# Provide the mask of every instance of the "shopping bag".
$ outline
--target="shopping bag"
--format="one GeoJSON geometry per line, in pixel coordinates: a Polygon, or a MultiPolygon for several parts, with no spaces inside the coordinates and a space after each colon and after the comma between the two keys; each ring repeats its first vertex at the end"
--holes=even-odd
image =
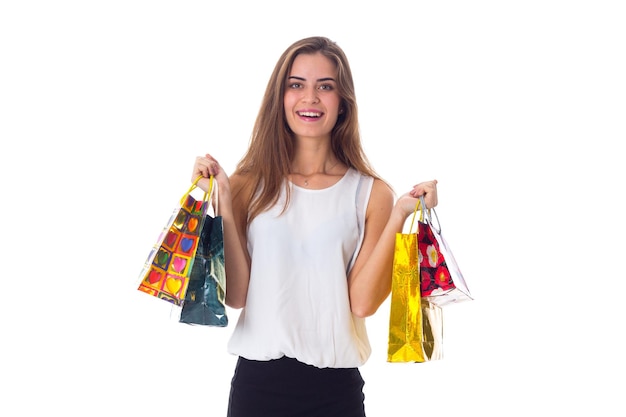
{"type": "Polygon", "coordinates": [[[433,304],[442,307],[452,303],[456,303],[473,299],[464,278],[452,253],[448,244],[441,233],[441,228],[438,217],[434,208],[427,210],[422,196],[418,205],[421,213],[418,222],[418,242],[421,288],[421,295],[433,304]],[[433,215],[437,222],[436,226],[433,221],[433,215]]]}
{"type": "Polygon", "coordinates": [[[395,243],[392,274],[392,288],[391,292],[388,347],[388,362],[424,362],[441,359],[443,355],[443,317],[441,308],[422,298],[420,288],[420,265],[418,253],[418,234],[412,232],[417,209],[413,215],[409,233],[397,233],[395,243]]]}
{"type": "Polygon", "coordinates": [[[426,360],[430,361],[443,359],[443,313],[442,308],[425,299],[421,298],[422,324],[422,331],[423,339],[422,344],[424,351],[426,360]]]}
{"type": "MultiPolygon", "coordinates": [[[[203,176],[199,176],[185,194],[181,198],[179,206],[175,208],[173,212],[149,254],[140,275],[140,283],[137,290],[177,305],[181,304],[187,290],[189,279],[198,245],[200,235],[210,199],[211,189],[204,193],[202,200],[195,199],[191,194],[203,176]]],[[[210,182],[210,189],[213,183],[213,176],[210,182]]]]}
{"type": "Polygon", "coordinates": [[[179,321],[183,323],[221,327],[225,327],[229,324],[225,306],[226,279],[225,268],[223,222],[222,217],[217,215],[218,211],[218,194],[217,183],[214,187],[215,201],[214,217],[206,214],[190,276],[187,290],[180,313],[179,321]]]}

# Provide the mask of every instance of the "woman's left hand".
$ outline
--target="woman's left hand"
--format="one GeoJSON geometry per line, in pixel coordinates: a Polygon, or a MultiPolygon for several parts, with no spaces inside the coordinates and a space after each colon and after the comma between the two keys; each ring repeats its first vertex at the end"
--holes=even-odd
{"type": "Polygon", "coordinates": [[[407,216],[414,212],[417,202],[420,196],[423,196],[427,208],[433,208],[438,204],[437,187],[438,180],[432,180],[419,183],[413,186],[412,190],[406,193],[399,198],[396,204],[396,206],[402,209],[403,213],[407,216]]]}

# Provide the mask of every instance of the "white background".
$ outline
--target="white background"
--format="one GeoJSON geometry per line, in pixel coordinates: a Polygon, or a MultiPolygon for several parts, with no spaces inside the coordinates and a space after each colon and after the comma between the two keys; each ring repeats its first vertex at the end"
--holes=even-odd
{"type": "Polygon", "coordinates": [[[57,415],[224,416],[235,358],[225,351],[238,311],[229,310],[232,325],[225,329],[189,327],[170,319],[170,306],[136,291],[138,274],[154,240],[189,183],[194,156],[212,152],[230,173],[245,149],[267,80],[280,53],[294,41],[309,35],[324,35],[336,40],[349,56],[355,79],[364,147],[376,169],[401,194],[417,181],[439,179],[439,220],[476,300],[445,309],[445,359],[425,364],[387,364],[388,303],[367,322],[374,353],[363,369],[368,416],[417,415],[547,416],[577,413],[610,416],[624,415],[622,376],[624,372],[623,303],[624,284],[623,143],[626,138],[626,17],[620,1],[342,1],[291,2],[283,1],[4,1],[0,6],[0,114],[2,209],[2,404],[11,416],[57,415]]]}

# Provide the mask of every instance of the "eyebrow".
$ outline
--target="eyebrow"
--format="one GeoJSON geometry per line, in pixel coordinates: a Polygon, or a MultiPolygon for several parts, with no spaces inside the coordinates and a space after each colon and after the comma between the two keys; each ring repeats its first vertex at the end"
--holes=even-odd
{"type": "MultiPolygon", "coordinates": [[[[316,81],[318,82],[331,81],[336,82],[336,80],[334,78],[330,77],[324,77],[326,78],[321,78],[316,81]]],[[[294,79],[302,81],[306,81],[306,79],[302,77],[294,76],[289,76],[288,79],[294,79]]]]}

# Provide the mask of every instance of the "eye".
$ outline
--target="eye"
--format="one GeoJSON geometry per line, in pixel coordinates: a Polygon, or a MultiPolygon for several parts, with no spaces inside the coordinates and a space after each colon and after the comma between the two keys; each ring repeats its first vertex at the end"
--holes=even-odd
{"type": "Polygon", "coordinates": [[[334,86],[330,84],[323,84],[319,86],[319,89],[322,90],[326,91],[330,91],[334,90],[334,86]]]}
{"type": "Polygon", "coordinates": [[[298,89],[302,87],[302,84],[298,82],[288,83],[288,88],[293,89],[298,89]]]}

